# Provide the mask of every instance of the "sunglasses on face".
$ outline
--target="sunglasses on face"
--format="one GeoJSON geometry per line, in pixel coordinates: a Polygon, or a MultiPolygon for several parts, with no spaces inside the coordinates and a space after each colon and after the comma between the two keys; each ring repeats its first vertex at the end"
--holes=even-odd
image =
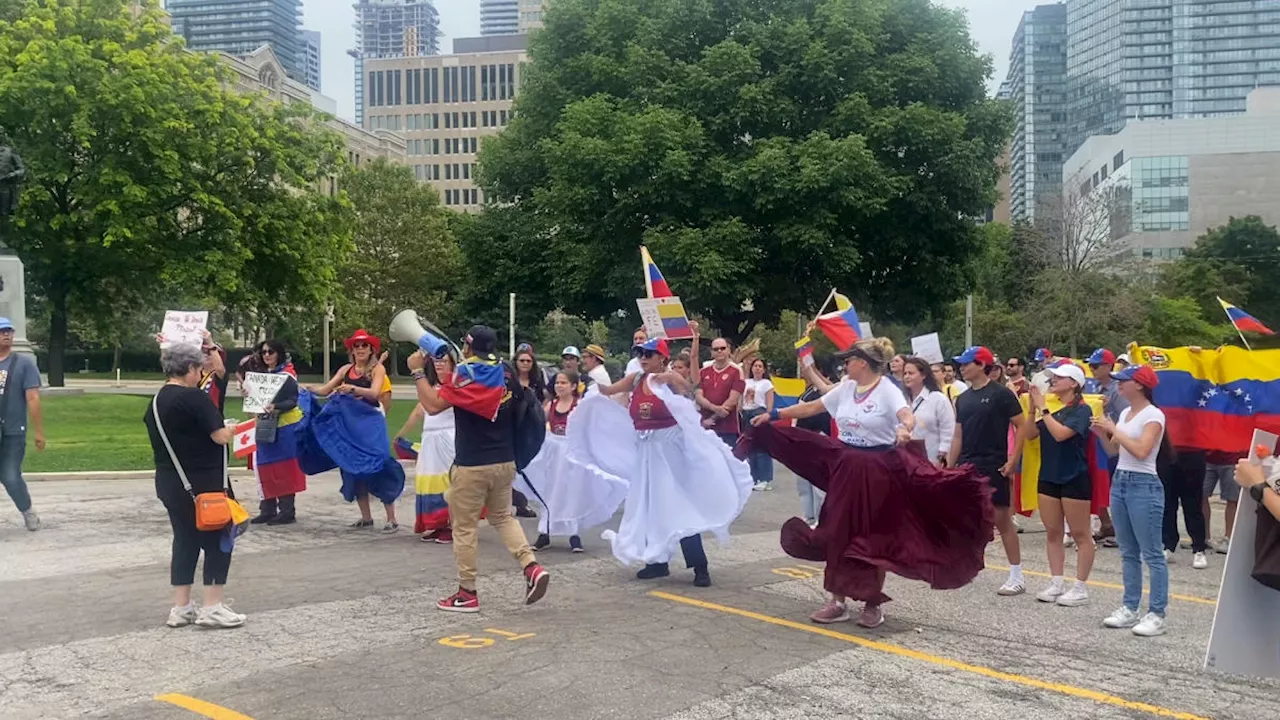
{"type": "Polygon", "coordinates": [[[712,346],[712,351],[727,351],[729,347],[725,346],[712,346]]]}
{"type": "Polygon", "coordinates": [[[260,351],[262,356],[276,355],[276,351],[269,349],[263,349],[260,351]]]}
{"type": "Polygon", "coordinates": [[[533,361],[529,358],[521,358],[516,362],[523,364],[528,364],[532,362],[533,361]]]}
{"type": "Polygon", "coordinates": [[[353,349],[371,348],[371,344],[362,342],[358,342],[353,344],[353,349]]]}

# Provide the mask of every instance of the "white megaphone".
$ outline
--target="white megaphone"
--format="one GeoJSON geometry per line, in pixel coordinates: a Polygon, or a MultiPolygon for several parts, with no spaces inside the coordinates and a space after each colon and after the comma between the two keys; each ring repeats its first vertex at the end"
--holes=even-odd
{"type": "Polygon", "coordinates": [[[447,340],[431,332],[424,327],[424,323],[415,311],[411,309],[406,309],[396,314],[390,322],[389,335],[394,341],[412,343],[419,347],[424,353],[433,358],[444,358],[449,352],[452,346],[447,340]]]}

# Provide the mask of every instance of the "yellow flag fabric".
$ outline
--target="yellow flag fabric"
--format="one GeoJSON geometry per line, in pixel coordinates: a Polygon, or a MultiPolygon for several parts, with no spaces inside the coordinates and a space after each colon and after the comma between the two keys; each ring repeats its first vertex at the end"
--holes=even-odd
{"type": "MultiPolygon", "coordinates": [[[[1038,481],[1041,465],[1040,441],[1037,433],[1028,441],[1023,450],[1019,480],[1015,501],[1015,508],[1017,512],[1028,514],[1032,511],[1038,509],[1038,481]]],[[[1084,401],[1090,408],[1093,416],[1101,416],[1103,412],[1103,396],[1094,394],[1084,395],[1084,401]]],[[[1048,408],[1055,412],[1063,406],[1061,402],[1054,394],[1046,395],[1048,408]]],[[[1025,416],[1030,417],[1029,395],[1018,396],[1025,416]]]]}

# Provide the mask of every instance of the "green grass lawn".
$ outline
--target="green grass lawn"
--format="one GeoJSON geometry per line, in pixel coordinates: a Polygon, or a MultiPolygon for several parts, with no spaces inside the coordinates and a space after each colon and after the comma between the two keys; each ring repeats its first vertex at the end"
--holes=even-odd
{"type": "MultiPolygon", "coordinates": [[[[35,451],[33,436],[28,435],[28,449],[23,470],[27,472],[70,472],[128,470],[148,470],[154,468],[152,450],[142,418],[151,398],[146,396],[95,394],[88,393],[79,395],[58,395],[42,397],[47,445],[45,452],[35,451]]],[[[405,423],[416,402],[407,400],[393,400],[388,420],[389,431],[393,435],[405,423]]],[[[230,418],[243,417],[240,398],[228,398],[225,415],[230,418]]],[[[232,457],[232,465],[243,467],[244,461],[232,457]]]]}

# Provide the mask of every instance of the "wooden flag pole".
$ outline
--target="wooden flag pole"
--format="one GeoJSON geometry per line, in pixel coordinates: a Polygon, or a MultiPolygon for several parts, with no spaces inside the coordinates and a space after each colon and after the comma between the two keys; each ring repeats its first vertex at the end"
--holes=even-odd
{"type": "Polygon", "coordinates": [[[832,289],[828,296],[824,302],[815,316],[815,319],[823,314],[827,306],[831,303],[834,298],[836,294],[836,289],[832,287],[832,289]]]}

